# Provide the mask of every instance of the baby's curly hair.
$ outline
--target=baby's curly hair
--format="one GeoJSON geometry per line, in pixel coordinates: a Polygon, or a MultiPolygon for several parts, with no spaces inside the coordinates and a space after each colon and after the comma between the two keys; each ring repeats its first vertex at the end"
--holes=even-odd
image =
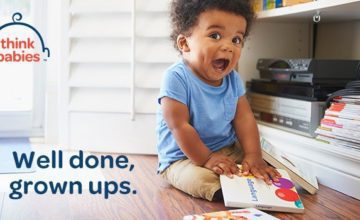
{"type": "Polygon", "coordinates": [[[173,0],[171,3],[171,14],[172,32],[170,37],[174,44],[174,48],[178,50],[177,43],[177,38],[179,34],[190,35],[189,31],[197,22],[199,15],[205,11],[215,9],[239,15],[244,17],[246,21],[246,31],[244,37],[248,36],[252,21],[255,15],[254,14],[250,0],[173,0]]]}

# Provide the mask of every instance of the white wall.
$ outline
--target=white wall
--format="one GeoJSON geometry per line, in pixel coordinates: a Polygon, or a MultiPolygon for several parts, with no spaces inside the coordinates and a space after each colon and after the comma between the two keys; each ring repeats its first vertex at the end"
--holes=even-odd
{"type": "Polygon", "coordinates": [[[353,21],[351,22],[343,22],[331,23],[319,24],[318,28],[317,49],[315,54],[317,58],[326,59],[360,59],[360,21],[353,21]]]}

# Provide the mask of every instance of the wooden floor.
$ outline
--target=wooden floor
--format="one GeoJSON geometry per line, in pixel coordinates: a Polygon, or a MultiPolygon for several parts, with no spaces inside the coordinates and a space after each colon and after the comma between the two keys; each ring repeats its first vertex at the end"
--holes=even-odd
{"type": "MultiPolygon", "coordinates": [[[[120,182],[126,180],[131,182],[131,188],[136,190],[138,194],[133,194],[123,195],[119,194],[110,196],[106,201],[102,195],[90,195],[89,193],[80,195],[41,195],[29,194],[18,200],[13,200],[9,199],[7,194],[3,193],[0,196],[0,220],[25,219],[125,219],[181,219],[184,215],[225,210],[223,202],[209,202],[199,199],[193,198],[175,189],[163,181],[160,177],[156,175],[157,159],[155,156],[149,156],[129,155],[129,161],[135,165],[134,172],[123,172],[116,169],[104,169],[103,172],[107,180],[114,180],[120,182]]],[[[310,195],[302,191],[300,192],[305,208],[305,214],[290,214],[274,212],[267,212],[270,214],[282,219],[359,219],[360,213],[360,201],[330,189],[321,185],[317,195],[310,195]]]]}

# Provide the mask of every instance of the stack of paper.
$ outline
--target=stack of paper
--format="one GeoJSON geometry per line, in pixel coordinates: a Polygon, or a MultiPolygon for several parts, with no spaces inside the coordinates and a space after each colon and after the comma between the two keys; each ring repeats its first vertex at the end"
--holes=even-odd
{"type": "Polygon", "coordinates": [[[325,115],[321,122],[320,126],[315,133],[319,135],[316,138],[316,139],[329,144],[336,146],[358,151],[360,151],[360,96],[344,96],[335,98],[334,101],[329,108],[325,111],[325,115]]]}

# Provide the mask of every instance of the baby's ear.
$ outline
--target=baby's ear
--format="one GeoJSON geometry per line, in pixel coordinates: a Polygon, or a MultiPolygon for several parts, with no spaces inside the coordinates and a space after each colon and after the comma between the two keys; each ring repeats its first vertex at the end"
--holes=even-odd
{"type": "Polygon", "coordinates": [[[189,48],[187,40],[185,35],[181,34],[177,37],[177,45],[179,49],[182,53],[187,52],[191,51],[190,50],[190,48],[189,48]]]}

